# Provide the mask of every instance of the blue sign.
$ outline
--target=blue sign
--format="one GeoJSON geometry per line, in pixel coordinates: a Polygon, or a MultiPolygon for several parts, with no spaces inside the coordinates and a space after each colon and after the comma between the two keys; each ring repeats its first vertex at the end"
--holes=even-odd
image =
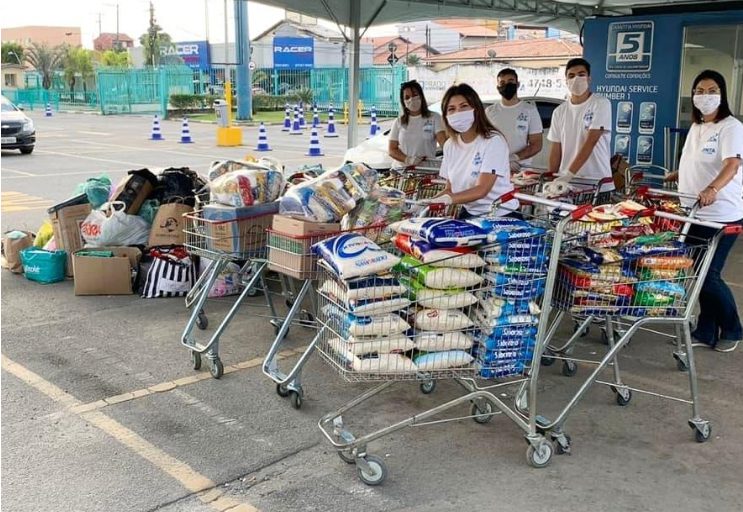
{"type": "Polygon", "coordinates": [[[606,70],[610,72],[635,71],[650,71],[652,64],[654,21],[628,21],[624,22],[609,23],[609,32],[607,46],[606,70]]]}
{"type": "Polygon", "coordinates": [[[193,69],[207,70],[210,66],[209,51],[209,46],[207,41],[189,41],[187,42],[179,42],[166,45],[162,45],[160,49],[161,59],[176,56],[182,60],[184,64],[193,69]]]}
{"type": "Polygon", "coordinates": [[[275,68],[293,69],[314,68],[314,40],[310,38],[286,37],[275,37],[273,41],[273,59],[275,68]]]}

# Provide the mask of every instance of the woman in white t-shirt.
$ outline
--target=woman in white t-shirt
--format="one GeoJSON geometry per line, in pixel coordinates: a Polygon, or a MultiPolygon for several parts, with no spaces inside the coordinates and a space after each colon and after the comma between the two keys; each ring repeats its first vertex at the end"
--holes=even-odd
{"type": "Polygon", "coordinates": [[[409,166],[417,165],[426,159],[435,158],[437,145],[443,146],[446,136],[440,115],[429,110],[423,91],[419,83],[414,80],[402,84],[400,91],[400,101],[403,114],[394,121],[389,137],[388,154],[399,163],[409,166]]]}
{"type": "MultiPolygon", "coordinates": [[[[445,191],[431,202],[463,205],[459,217],[463,219],[490,213],[493,203],[501,196],[513,190],[510,178],[509,150],[506,140],[488,120],[481,100],[475,90],[465,83],[449,87],[442,101],[443,120],[450,137],[444,145],[444,153],[439,175],[447,180],[445,191]]],[[[499,216],[518,215],[519,200],[512,199],[502,205],[494,214],[499,216]]]]}
{"type": "MultiPolygon", "coordinates": [[[[697,196],[700,207],[696,215],[701,220],[740,225],[743,221],[743,173],[741,166],[743,151],[743,124],[732,115],[727,99],[726,83],[722,75],[716,71],[705,70],[696,77],[692,84],[693,122],[684,145],[677,174],[680,192],[697,196]]],[[[738,235],[729,233],[721,238],[702,288],[699,299],[700,311],[696,328],[692,334],[696,346],[707,346],[721,352],[733,351],[743,336],[743,330],[734,297],[721,275],[727,257],[738,235]]],[[[691,244],[701,239],[706,241],[717,234],[717,230],[700,226],[691,226],[689,233],[691,244]]],[[[694,200],[686,200],[686,206],[693,206],[694,200]]]]}

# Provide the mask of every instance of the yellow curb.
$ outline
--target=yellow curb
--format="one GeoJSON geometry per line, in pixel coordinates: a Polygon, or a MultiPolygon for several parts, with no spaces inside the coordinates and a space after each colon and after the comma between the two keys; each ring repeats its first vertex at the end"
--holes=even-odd
{"type": "Polygon", "coordinates": [[[154,393],[166,392],[174,389],[177,387],[175,383],[171,381],[166,382],[162,383],[146,388],[154,393]]]}
{"type": "Polygon", "coordinates": [[[72,407],[70,409],[71,413],[80,414],[98,409],[104,407],[108,405],[105,400],[99,400],[97,401],[72,407]]]}

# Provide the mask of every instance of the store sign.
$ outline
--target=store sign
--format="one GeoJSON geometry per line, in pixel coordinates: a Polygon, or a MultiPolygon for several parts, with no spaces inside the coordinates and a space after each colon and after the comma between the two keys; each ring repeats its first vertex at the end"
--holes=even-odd
{"type": "Polygon", "coordinates": [[[314,68],[314,40],[310,38],[282,37],[276,37],[273,41],[273,47],[274,67],[277,68],[291,69],[314,68]]]}
{"type": "Polygon", "coordinates": [[[179,42],[166,45],[161,45],[160,50],[161,57],[176,56],[180,58],[185,64],[193,69],[207,69],[210,67],[209,52],[209,46],[207,41],[190,41],[188,42],[179,42]]]}
{"type": "Polygon", "coordinates": [[[654,25],[653,21],[632,21],[630,22],[617,22],[609,24],[609,30],[606,65],[606,70],[611,72],[632,71],[650,71],[652,66],[653,40],[654,25]]]}

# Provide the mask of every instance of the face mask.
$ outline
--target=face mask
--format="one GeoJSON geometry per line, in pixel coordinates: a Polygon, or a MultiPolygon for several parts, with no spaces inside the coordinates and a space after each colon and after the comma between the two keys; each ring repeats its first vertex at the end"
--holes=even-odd
{"type": "Polygon", "coordinates": [[[518,90],[518,84],[514,83],[508,83],[497,88],[499,93],[503,98],[507,100],[511,100],[516,94],[518,90]]]}
{"type": "Polygon", "coordinates": [[[405,106],[409,111],[416,112],[420,110],[421,106],[421,98],[418,96],[414,96],[404,101],[405,106]]]}
{"type": "Polygon", "coordinates": [[[463,133],[469,130],[472,126],[474,122],[474,110],[467,110],[454,113],[447,115],[447,122],[455,132],[463,133]]]}
{"type": "Polygon", "coordinates": [[[584,94],[588,89],[588,77],[582,76],[577,76],[567,80],[567,87],[570,93],[575,96],[580,96],[584,94]]]}
{"type": "Polygon", "coordinates": [[[703,115],[708,115],[713,113],[720,106],[721,100],[721,95],[717,94],[698,94],[693,96],[693,103],[696,108],[700,110],[703,115]]]}

